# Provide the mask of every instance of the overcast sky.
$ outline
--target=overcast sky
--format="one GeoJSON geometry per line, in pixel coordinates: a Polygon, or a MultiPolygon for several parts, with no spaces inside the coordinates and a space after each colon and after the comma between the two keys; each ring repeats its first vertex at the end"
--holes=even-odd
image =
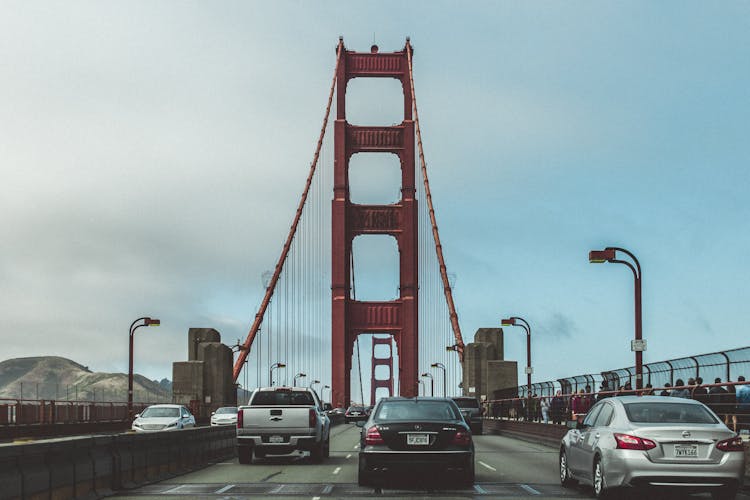
{"type": "MultiPolygon", "coordinates": [[[[750,163],[750,2],[473,2],[468,6],[454,2],[85,2],[4,1],[0,10],[0,228],[0,315],[4,339],[0,359],[60,354],[98,371],[127,371],[127,326],[140,315],[160,317],[162,328],[137,333],[137,371],[151,378],[172,377],[172,362],[187,359],[187,328],[214,326],[229,344],[246,335],[262,292],[261,273],[273,268],[302,189],[323,115],[339,34],[349,49],[367,51],[375,38],[382,51],[400,50],[409,35],[415,50],[415,78],[427,160],[447,264],[457,278],[455,296],[460,322],[468,342],[477,328],[497,326],[501,317],[519,315],[532,323],[536,381],[632,365],[629,342],[633,334],[633,279],[625,266],[588,264],[587,251],[611,245],[624,247],[637,254],[643,268],[643,331],[648,343],[646,362],[749,345],[750,297],[748,278],[750,163]]],[[[525,359],[525,344],[520,330],[506,334],[506,359],[525,359]]]]}

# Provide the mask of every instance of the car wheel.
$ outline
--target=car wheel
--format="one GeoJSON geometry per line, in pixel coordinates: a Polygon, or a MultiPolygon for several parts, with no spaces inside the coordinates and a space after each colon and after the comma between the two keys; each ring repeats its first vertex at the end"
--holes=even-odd
{"type": "Polygon", "coordinates": [[[323,458],[329,458],[330,456],[330,435],[326,440],[324,444],[323,451],[323,458]]]}
{"type": "Polygon", "coordinates": [[[360,454],[359,458],[358,477],[358,485],[365,487],[373,486],[373,480],[370,472],[366,471],[366,463],[363,457],[360,454]]]}
{"type": "Polygon", "coordinates": [[[738,487],[725,487],[711,493],[714,500],[734,500],[736,497],[738,491],[738,487]]]}
{"type": "Polygon", "coordinates": [[[248,446],[238,446],[238,459],[240,464],[252,464],[252,448],[248,446]]]}
{"type": "Polygon", "coordinates": [[[577,481],[572,478],[565,450],[563,449],[560,453],[559,460],[560,482],[563,487],[571,487],[575,485],[577,481]]]}
{"type": "Polygon", "coordinates": [[[324,456],[324,441],[312,447],[310,454],[311,460],[315,463],[322,463],[324,456]]]}
{"type": "Polygon", "coordinates": [[[473,487],[475,480],[475,473],[474,460],[472,456],[468,461],[467,468],[463,476],[462,485],[468,488],[473,487]]]}
{"type": "Polygon", "coordinates": [[[597,456],[594,461],[593,474],[593,487],[596,498],[603,499],[608,499],[613,497],[614,493],[612,489],[607,487],[605,472],[602,465],[601,458],[597,456]]]}

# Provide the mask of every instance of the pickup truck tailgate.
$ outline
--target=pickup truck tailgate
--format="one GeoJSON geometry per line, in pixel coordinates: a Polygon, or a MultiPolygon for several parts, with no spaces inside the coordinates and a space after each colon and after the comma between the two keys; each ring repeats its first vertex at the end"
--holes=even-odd
{"type": "Polygon", "coordinates": [[[303,430],[308,433],[310,429],[310,409],[306,407],[251,406],[253,407],[242,407],[243,415],[242,421],[244,430],[251,433],[256,430],[265,434],[272,433],[280,433],[293,432],[303,430]]]}

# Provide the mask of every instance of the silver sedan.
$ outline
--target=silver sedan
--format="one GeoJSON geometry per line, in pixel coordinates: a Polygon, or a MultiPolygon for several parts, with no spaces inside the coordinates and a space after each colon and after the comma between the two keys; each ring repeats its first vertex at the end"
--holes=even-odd
{"type": "Polygon", "coordinates": [[[713,412],[700,402],[681,398],[654,396],[625,396],[604,399],[593,406],[582,422],[564,436],[561,443],[559,463],[561,484],[569,486],[579,481],[592,485],[597,498],[604,498],[621,487],[633,487],[678,489],[686,493],[710,491],[714,499],[733,499],[742,484],[745,467],[745,458],[742,440],[724,425],[713,412]]]}

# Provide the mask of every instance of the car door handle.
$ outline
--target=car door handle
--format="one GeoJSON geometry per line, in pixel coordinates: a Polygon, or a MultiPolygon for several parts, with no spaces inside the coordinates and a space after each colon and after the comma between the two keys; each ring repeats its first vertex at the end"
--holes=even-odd
{"type": "Polygon", "coordinates": [[[272,417],[268,420],[275,421],[279,421],[284,419],[281,417],[272,417]]]}

